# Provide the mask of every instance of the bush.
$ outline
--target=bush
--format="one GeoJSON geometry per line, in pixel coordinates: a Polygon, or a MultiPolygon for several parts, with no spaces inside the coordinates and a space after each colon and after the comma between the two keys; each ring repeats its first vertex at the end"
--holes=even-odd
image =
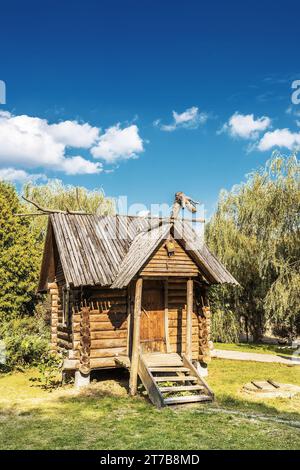
{"type": "Polygon", "coordinates": [[[33,382],[37,382],[42,389],[51,391],[56,388],[62,385],[62,381],[61,372],[63,361],[63,357],[57,353],[49,352],[45,352],[40,358],[37,367],[39,372],[39,376],[31,379],[33,382]]]}
{"type": "Polygon", "coordinates": [[[4,366],[9,369],[12,369],[17,366],[24,366],[33,364],[38,362],[43,354],[47,353],[49,346],[49,330],[42,319],[35,317],[25,317],[21,318],[18,318],[4,322],[0,326],[0,340],[3,341],[5,350],[3,354],[5,361],[4,366]]]}
{"type": "Polygon", "coordinates": [[[239,342],[240,326],[235,313],[230,310],[224,311],[220,309],[216,309],[212,315],[212,340],[216,342],[227,343],[235,343],[239,342]]]}

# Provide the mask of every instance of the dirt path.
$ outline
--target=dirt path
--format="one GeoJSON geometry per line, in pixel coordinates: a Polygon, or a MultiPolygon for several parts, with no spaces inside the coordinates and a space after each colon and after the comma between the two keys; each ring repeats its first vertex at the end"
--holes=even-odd
{"type": "Polygon", "coordinates": [[[280,355],[266,354],[247,352],[234,351],[230,350],[226,350],[214,349],[212,352],[212,357],[224,359],[240,360],[247,361],[252,361],[270,363],[278,363],[288,365],[300,365],[300,357],[296,355],[290,358],[281,356],[280,355]]]}

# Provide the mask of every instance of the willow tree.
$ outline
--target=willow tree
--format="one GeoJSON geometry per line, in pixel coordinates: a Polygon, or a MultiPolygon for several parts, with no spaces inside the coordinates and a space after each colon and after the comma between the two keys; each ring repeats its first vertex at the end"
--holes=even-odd
{"type": "Polygon", "coordinates": [[[226,304],[229,309],[234,309],[238,317],[243,318],[246,326],[256,341],[261,339],[268,319],[275,329],[286,329],[291,337],[299,330],[300,312],[300,236],[299,218],[300,210],[300,166],[296,154],[286,157],[276,152],[265,166],[247,176],[246,182],[236,186],[229,192],[221,192],[216,212],[207,227],[206,232],[207,242],[214,253],[220,258],[241,284],[240,288],[234,291],[230,287],[215,294],[215,300],[219,306],[226,304]]]}
{"type": "MultiPolygon", "coordinates": [[[[30,182],[23,187],[23,193],[25,197],[36,202],[40,206],[55,210],[83,211],[89,213],[99,215],[109,215],[114,214],[115,210],[114,200],[106,197],[102,189],[89,190],[84,187],[77,187],[70,185],[65,185],[59,180],[54,179],[40,185],[30,182]]],[[[32,224],[38,232],[42,241],[45,235],[47,216],[32,217],[32,224]]],[[[25,206],[28,212],[33,212],[33,206],[27,203],[25,206]]]]}

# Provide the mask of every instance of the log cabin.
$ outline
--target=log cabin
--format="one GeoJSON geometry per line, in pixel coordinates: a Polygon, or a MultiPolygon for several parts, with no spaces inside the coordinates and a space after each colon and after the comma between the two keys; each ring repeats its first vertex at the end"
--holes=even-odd
{"type": "Polygon", "coordinates": [[[138,379],[142,382],[152,402],[159,407],[174,404],[213,400],[213,393],[201,373],[201,368],[209,362],[211,349],[210,330],[211,313],[208,298],[209,285],[227,283],[238,285],[237,281],[208,249],[202,238],[193,228],[191,222],[183,219],[135,217],[121,215],[105,216],[54,213],[49,216],[38,291],[49,292],[51,299],[51,349],[64,355],[64,371],[73,371],[77,386],[88,384],[91,370],[126,367],[129,371],[129,388],[131,396],[137,394],[138,379]]]}

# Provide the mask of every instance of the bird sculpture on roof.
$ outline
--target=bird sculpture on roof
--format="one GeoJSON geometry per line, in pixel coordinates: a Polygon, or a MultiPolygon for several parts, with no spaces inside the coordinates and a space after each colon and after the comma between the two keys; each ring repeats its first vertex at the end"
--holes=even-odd
{"type": "Polygon", "coordinates": [[[196,206],[200,204],[200,202],[195,201],[191,198],[182,192],[176,192],[175,194],[175,198],[172,209],[171,218],[175,219],[178,218],[179,213],[181,208],[183,210],[186,208],[192,213],[198,212],[196,206]]]}

